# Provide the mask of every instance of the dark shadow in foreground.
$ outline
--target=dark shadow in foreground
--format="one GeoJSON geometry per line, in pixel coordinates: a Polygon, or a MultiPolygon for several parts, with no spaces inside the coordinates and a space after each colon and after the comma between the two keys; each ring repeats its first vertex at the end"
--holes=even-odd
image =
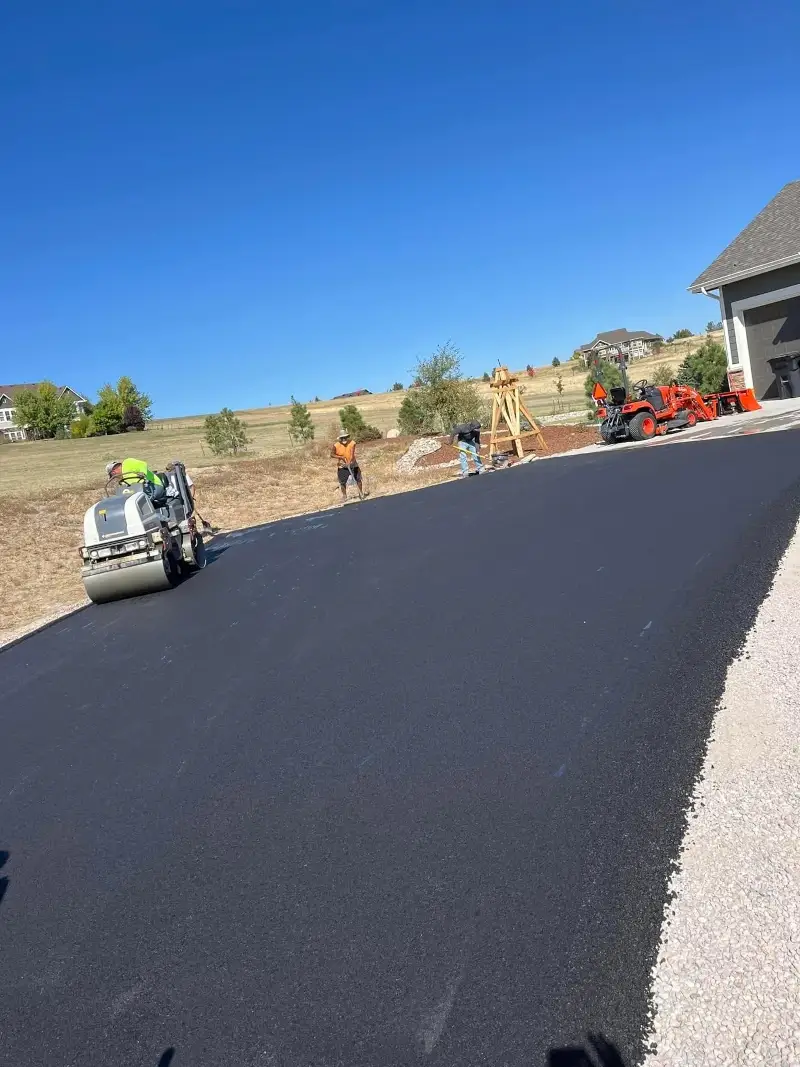
{"type": "MultiPolygon", "coordinates": [[[[8,887],[9,881],[8,877],[2,876],[4,877],[0,877],[0,903],[1,903],[8,887]]],[[[0,850],[0,870],[4,867],[9,858],[9,852],[4,850],[0,850]]]]}
{"type": "MultiPolygon", "coordinates": [[[[552,1048],[548,1055],[547,1067],[628,1067],[617,1047],[600,1034],[588,1034],[584,1047],[552,1048]]],[[[169,1047],[162,1054],[156,1067],[170,1067],[175,1056],[175,1047],[169,1047]]]]}
{"type": "Polygon", "coordinates": [[[583,1047],[576,1046],[557,1049],[551,1049],[548,1055],[548,1067],[627,1067],[621,1054],[615,1045],[599,1034],[589,1034],[583,1047]]]}

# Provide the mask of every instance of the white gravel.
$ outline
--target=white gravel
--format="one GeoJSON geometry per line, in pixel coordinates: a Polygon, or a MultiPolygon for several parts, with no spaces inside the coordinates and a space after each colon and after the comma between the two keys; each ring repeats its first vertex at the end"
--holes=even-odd
{"type": "Polygon", "coordinates": [[[441,447],[441,440],[434,437],[422,437],[413,442],[405,453],[396,461],[396,469],[402,473],[411,473],[414,469],[417,460],[423,456],[438,451],[441,447]]]}
{"type": "Polygon", "coordinates": [[[587,416],[589,412],[588,408],[563,412],[553,415],[538,416],[537,420],[540,425],[579,424],[583,426],[588,425],[587,416]]]}
{"type": "Polygon", "coordinates": [[[797,662],[800,649],[800,529],[794,536],[740,657],[730,666],[676,873],[672,880],[673,901],[666,912],[660,951],[653,977],[654,1020],[652,1053],[645,1060],[646,1067],[737,1067],[741,1064],[798,1067],[800,1060],[800,689],[797,662]]]}

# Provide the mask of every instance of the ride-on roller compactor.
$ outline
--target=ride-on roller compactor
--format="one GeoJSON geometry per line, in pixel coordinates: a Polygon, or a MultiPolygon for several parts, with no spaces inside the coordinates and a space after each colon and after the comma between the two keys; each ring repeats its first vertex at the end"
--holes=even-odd
{"type": "Polygon", "coordinates": [[[184,465],[177,462],[166,477],[171,488],[153,486],[144,479],[132,484],[123,484],[87,511],[84,520],[84,544],[80,550],[83,563],[81,572],[87,595],[95,604],[167,589],[175,585],[190,571],[206,567],[206,552],[202,536],[197,529],[192,498],[188,488],[184,465]]]}

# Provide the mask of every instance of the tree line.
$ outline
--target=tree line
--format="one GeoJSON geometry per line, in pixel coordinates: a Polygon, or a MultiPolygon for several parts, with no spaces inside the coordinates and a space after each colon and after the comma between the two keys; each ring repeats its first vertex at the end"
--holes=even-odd
{"type": "Polygon", "coordinates": [[[143,430],[152,417],[150,397],[136,387],[131,378],[122,375],[115,385],[107,384],[100,389],[96,403],[88,400],[83,403],[83,413],[76,417],[75,403],[68,393],[61,393],[54,383],[46,381],[35,388],[22,391],[15,399],[16,424],[27,429],[31,437],[39,439],[52,439],[79,438],[122,433],[131,430],[143,430]]]}

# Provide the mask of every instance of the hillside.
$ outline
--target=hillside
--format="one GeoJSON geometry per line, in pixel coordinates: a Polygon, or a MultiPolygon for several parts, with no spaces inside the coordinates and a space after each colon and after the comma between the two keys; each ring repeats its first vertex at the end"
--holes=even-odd
{"type": "MultiPolygon", "coordinates": [[[[5,493],[29,492],[31,487],[54,488],[96,485],[103,480],[105,463],[131,453],[149,462],[152,467],[162,470],[169,458],[180,458],[193,470],[219,466],[220,460],[210,453],[203,439],[203,415],[174,419],[154,420],[144,433],[117,437],[104,437],[70,441],[42,441],[0,446],[0,474],[5,493]]],[[[569,361],[556,368],[545,366],[535,368],[535,377],[527,377],[524,371],[518,372],[524,382],[526,404],[535,416],[542,417],[557,412],[582,411],[586,405],[583,388],[586,372],[582,366],[569,361]],[[564,387],[559,406],[555,380],[560,373],[564,387]]],[[[263,458],[293,451],[287,435],[289,406],[246,409],[238,413],[246,421],[252,441],[249,456],[263,458]]],[[[359,398],[356,403],[367,421],[385,432],[395,426],[404,392],[387,392],[359,398]]],[[[650,376],[659,363],[669,363],[676,368],[685,355],[699,345],[704,337],[695,337],[667,346],[659,356],[637,362],[629,368],[631,380],[650,376]]],[[[333,426],[338,424],[338,410],[346,403],[354,401],[329,400],[309,405],[319,439],[327,439],[333,426]]],[[[489,399],[489,387],[478,380],[477,387],[489,399]]],[[[715,340],[721,340],[721,333],[713,335],[715,340]]]]}

